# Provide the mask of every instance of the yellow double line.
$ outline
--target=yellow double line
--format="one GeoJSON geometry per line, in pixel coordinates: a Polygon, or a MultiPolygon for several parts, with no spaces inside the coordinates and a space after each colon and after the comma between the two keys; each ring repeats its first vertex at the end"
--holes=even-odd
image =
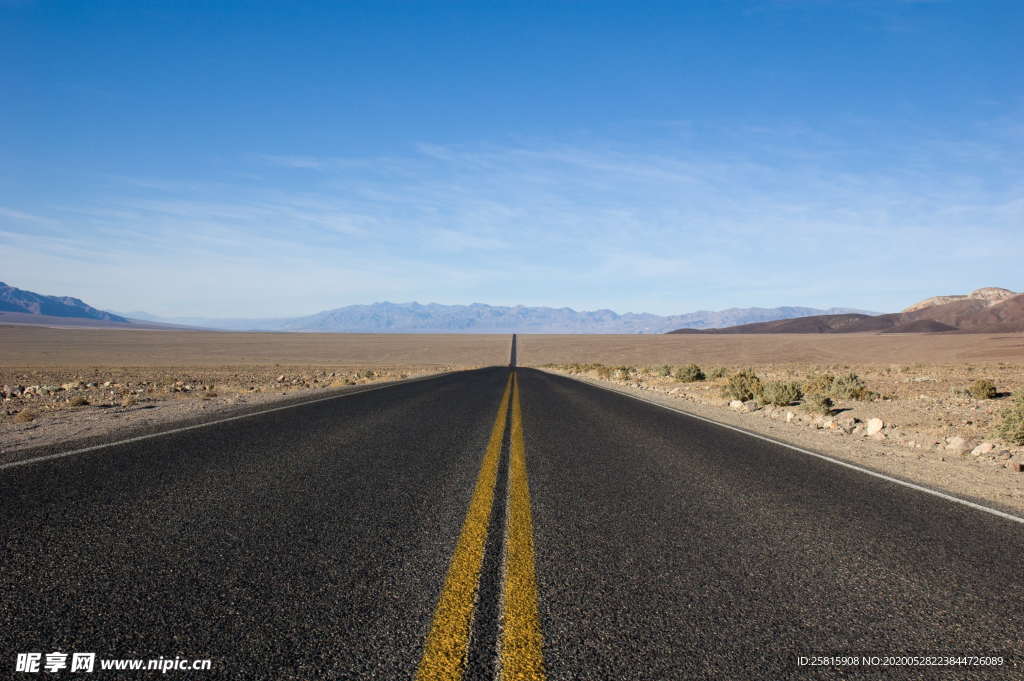
{"type": "Polygon", "coordinates": [[[460,533],[437,605],[416,676],[416,681],[461,681],[465,670],[474,612],[504,435],[511,404],[511,419],[505,537],[501,597],[500,632],[498,644],[498,666],[500,681],[541,681],[545,680],[535,569],[532,522],[518,384],[513,371],[509,376],[491,433],[466,517],[460,533]]]}

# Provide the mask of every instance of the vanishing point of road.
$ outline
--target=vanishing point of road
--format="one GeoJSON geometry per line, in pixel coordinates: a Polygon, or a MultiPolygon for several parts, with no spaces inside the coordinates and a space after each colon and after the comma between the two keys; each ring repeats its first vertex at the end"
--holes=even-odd
{"type": "Polygon", "coordinates": [[[1022,679],[1024,642],[1024,525],[726,428],[560,376],[513,366],[458,372],[0,469],[0,678],[163,678],[267,680],[444,679],[566,680],[783,679],[1022,679]],[[17,652],[89,651],[106,658],[210,658],[210,671],[174,672],[14,673],[17,652]],[[799,658],[839,656],[1005,656],[1002,667],[809,667],[799,658]]]}

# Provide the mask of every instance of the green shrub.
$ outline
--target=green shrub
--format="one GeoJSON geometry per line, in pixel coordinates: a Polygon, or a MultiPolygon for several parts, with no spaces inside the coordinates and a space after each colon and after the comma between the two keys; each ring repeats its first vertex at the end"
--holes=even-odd
{"type": "Polygon", "coordinates": [[[636,369],[634,367],[626,366],[619,366],[614,368],[614,377],[621,380],[627,380],[633,376],[636,372],[636,369]]]}
{"type": "Polygon", "coordinates": [[[830,415],[834,404],[832,399],[827,396],[819,394],[808,394],[804,400],[803,405],[806,409],[814,413],[825,415],[830,415]]]}
{"type": "Polygon", "coordinates": [[[872,398],[876,395],[868,390],[863,380],[853,372],[833,378],[832,385],[829,395],[834,398],[841,399],[863,400],[872,398]]]}
{"type": "Polygon", "coordinates": [[[829,373],[813,374],[803,383],[803,392],[808,395],[817,395],[830,397],[834,399],[863,400],[875,399],[878,395],[867,388],[864,382],[857,374],[851,372],[838,376],[829,373]]]}
{"type": "Polygon", "coordinates": [[[748,401],[759,397],[762,393],[763,387],[760,379],[752,369],[744,369],[730,376],[727,383],[723,388],[723,395],[728,398],[735,400],[748,401]]]}
{"type": "Polygon", "coordinates": [[[763,384],[762,394],[760,400],[764,405],[787,406],[799,400],[803,397],[803,392],[799,384],[795,382],[777,381],[770,381],[763,384]]]}
{"type": "Polygon", "coordinates": [[[1016,445],[1024,445],[1024,392],[1017,396],[1012,404],[1003,414],[1002,422],[997,427],[997,436],[1009,443],[1016,445]]]}
{"type": "Polygon", "coordinates": [[[699,366],[691,363],[676,370],[674,375],[675,379],[681,382],[695,382],[705,380],[705,375],[699,366]]]}
{"type": "Polygon", "coordinates": [[[717,367],[708,374],[708,378],[713,379],[725,378],[728,374],[728,370],[724,367],[717,367]]]}
{"type": "Polygon", "coordinates": [[[666,364],[659,367],[657,371],[657,375],[664,377],[668,377],[672,375],[672,370],[673,370],[671,365],[666,364]]]}
{"type": "Polygon", "coordinates": [[[995,385],[990,379],[980,379],[975,381],[966,389],[966,393],[976,399],[994,399],[999,394],[995,385]]]}
{"type": "Polygon", "coordinates": [[[821,395],[828,396],[831,392],[833,383],[835,379],[834,375],[827,373],[818,374],[813,372],[805,381],[802,387],[803,391],[806,395],[821,395]]]}

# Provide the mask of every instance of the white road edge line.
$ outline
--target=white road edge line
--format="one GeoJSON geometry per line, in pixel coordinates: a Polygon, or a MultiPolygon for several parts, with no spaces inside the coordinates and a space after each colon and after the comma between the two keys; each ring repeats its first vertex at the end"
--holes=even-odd
{"type": "Polygon", "coordinates": [[[612,392],[692,418],[700,420],[762,440],[785,447],[810,456],[912,489],[1003,518],[1019,523],[1024,524],[1024,518],[936,490],[903,480],[819,453],[790,444],[786,442],[677,408],[663,404],[614,388],[584,379],[553,372],[544,372],[552,375],[559,376],[604,390],[612,392]]]}
{"type": "Polygon", "coordinates": [[[133,437],[108,443],[103,443],[83,448],[0,464],[0,470],[77,455],[115,446],[197,429],[289,409],[376,391],[400,385],[404,385],[449,375],[456,372],[444,372],[436,374],[391,382],[381,385],[359,390],[353,390],[338,394],[234,416],[216,420],[133,437]]]}

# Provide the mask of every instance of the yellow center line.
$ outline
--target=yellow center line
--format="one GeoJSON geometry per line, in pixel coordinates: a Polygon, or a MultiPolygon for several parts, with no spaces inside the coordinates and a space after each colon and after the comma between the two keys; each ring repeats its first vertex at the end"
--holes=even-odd
{"type": "Polygon", "coordinates": [[[500,681],[544,681],[545,677],[542,652],[543,640],[540,626],[533,540],[533,530],[518,382],[514,381],[511,414],[510,452],[508,476],[508,502],[506,512],[506,527],[501,609],[501,631],[499,645],[500,681]]]}
{"type": "Polygon", "coordinates": [[[491,433],[466,517],[459,536],[437,605],[416,676],[416,681],[457,681],[462,678],[467,656],[477,590],[494,497],[494,491],[514,376],[510,374],[491,433]]]}

